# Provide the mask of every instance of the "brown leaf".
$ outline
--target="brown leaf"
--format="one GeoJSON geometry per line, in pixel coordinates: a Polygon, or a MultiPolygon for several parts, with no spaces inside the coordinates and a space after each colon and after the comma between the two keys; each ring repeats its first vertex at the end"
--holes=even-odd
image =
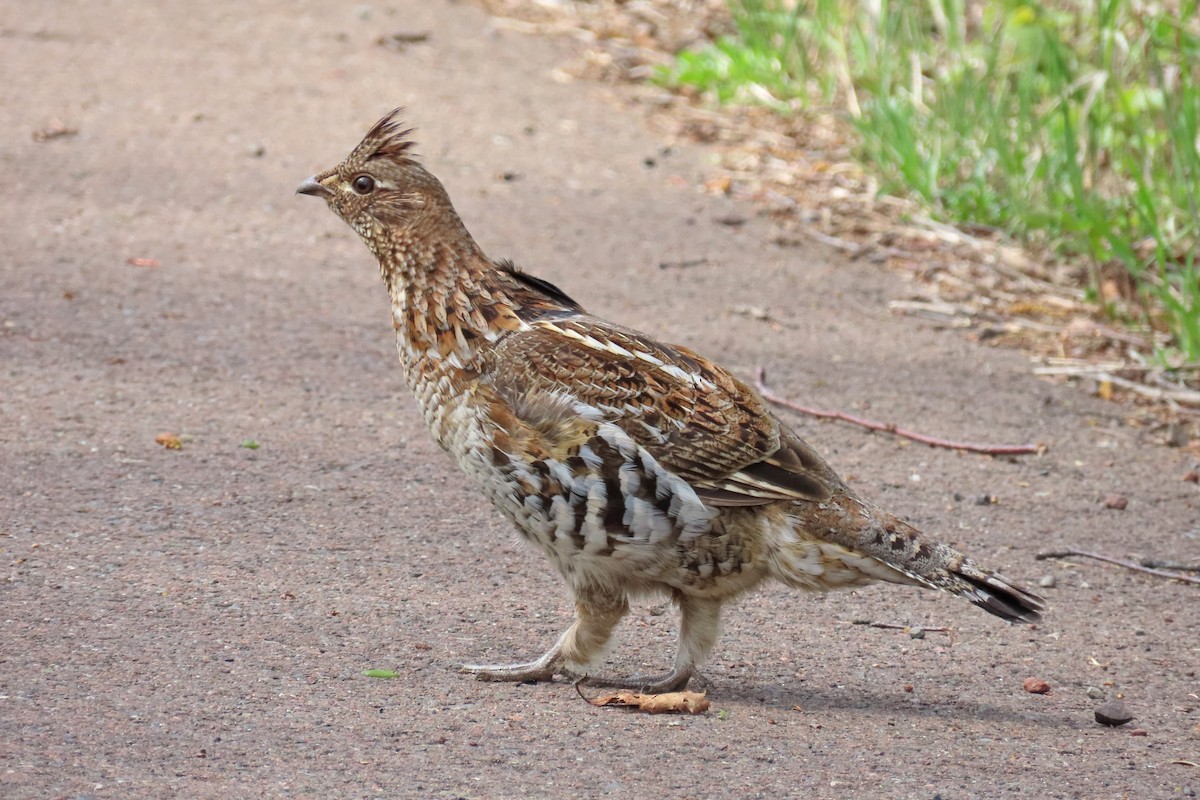
{"type": "Polygon", "coordinates": [[[33,140],[40,143],[59,138],[73,136],[78,134],[78,129],[69,127],[60,120],[55,119],[44,127],[34,131],[32,135],[33,140]]]}
{"type": "Polygon", "coordinates": [[[629,708],[652,714],[663,713],[679,713],[700,714],[709,710],[710,704],[706,697],[706,692],[696,692],[684,691],[659,694],[646,694],[625,690],[600,695],[593,698],[586,698],[577,684],[577,691],[589,704],[599,707],[608,706],[629,708]]]}
{"type": "Polygon", "coordinates": [[[173,433],[166,432],[158,434],[155,438],[155,442],[170,450],[181,450],[183,445],[179,436],[173,433]]]}
{"type": "Polygon", "coordinates": [[[728,176],[719,176],[721,177],[711,178],[705,182],[705,190],[711,194],[729,194],[732,189],[732,179],[728,176]]]}

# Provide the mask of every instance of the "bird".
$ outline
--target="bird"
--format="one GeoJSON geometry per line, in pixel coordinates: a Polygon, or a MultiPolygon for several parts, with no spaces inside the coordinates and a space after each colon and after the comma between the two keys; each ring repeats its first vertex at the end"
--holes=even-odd
{"type": "Polygon", "coordinates": [[[723,367],[689,349],[590,314],[559,287],[520,269],[510,260],[491,260],[475,242],[439,180],[423,165],[399,107],[380,119],[342,162],[303,181],[297,193],[318,197],[357,233],[375,258],[388,293],[402,373],[434,438],[523,538],[545,556],[565,581],[576,606],[573,622],[541,656],[527,663],[462,665],[481,680],[536,682],[562,677],[659,693],[685,689],[716,646],[724,606],[770,579],[801,590],[823,591],[882,582],[931,588],[957,595],[1005,621],[1033,624],[1041,619],[1043,599],[855,494],[816,451],[778,418],[756,390],[723,367]],[[665,674],[606,677],[589,673],[607,651],[614,631],[635,598],[668,596],[680,613],[675,659],[665,674]]]}

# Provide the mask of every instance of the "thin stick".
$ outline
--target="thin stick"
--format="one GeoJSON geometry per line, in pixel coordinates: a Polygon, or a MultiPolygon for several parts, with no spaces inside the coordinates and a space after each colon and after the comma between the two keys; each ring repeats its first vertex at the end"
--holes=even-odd
{"type": "Polygon", "coordinates": [[[1186,564],[1177,562],[1161,561],[1153,559],[1143,559],[1140,563],[1142,567],[1170,570],[1200,573],[1200,565],[1196,564],[1186,564]]]}
{"type": "Polygon", "coordinates": [[[1045,552],[1034,555],[1036,560],[1044,560],[1053,558],[1076,557],[1085,557],[1125,568],[1131,570],[1171,580],[1176,580],[1200,586],[1200,578],[1193,577],[1144,566],[1135,562],[1116,558],[1092,552],[1074,549],[1066,550],[1045,552]]]}
{"type": "Polygon", "coordinates": [[[755,387],[767,401],[800,413],[818,418],[841,420],[870,430],[888,433],[935,447],[994,455],[1040,454],[1046,450],[1045,444],[998,445],[994,444],[981,444],[955,441],[929,436],[899,427],[891,423],[884,423],[859,417],[840,411],[827,411],[806,407],[775,394],[765,383],[765,370],[761,366],[756,369],[755,387]]]}
{"type": "Polygon", "coordinates": [[[952,629],[948,627],[928,627],[916,625],[908,625],[893,623],[875,622],[867,620],[851,620],[853,621],[841,623],[851,625],[893,630],[902,630],[906,632],[919,630],[926,632],[951,633],[952,629]]]}
{"type": "Polygon", "coordinates": [[[1162,389],[1122,378],[1105,371],[1099,371],[1081,367],[1065,366],[1061,367],[1040,367],[1033,369],[1035,375],[1086,375],[1100,382],[1106,382],[1152,399],[1172,401],[1187,405],[1200,406],[1200,391],[1183,388],[1162,389]]]}

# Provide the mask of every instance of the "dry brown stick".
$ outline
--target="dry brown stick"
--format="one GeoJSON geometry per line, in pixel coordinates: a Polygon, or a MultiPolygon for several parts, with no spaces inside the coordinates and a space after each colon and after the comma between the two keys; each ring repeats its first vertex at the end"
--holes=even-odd
{"type": "Polygon", "coordinates": [[[1112,557],[1097,553],[1074,549],[1065,550],[1039,553],[1035,555],[1035,560],[1044,560],[1053,558],[1076,557],[1084,557],[1122,567],[1131,570],[1171,580],[1176,580],[1200,586],[1200,578],[1193,577],[1144,566],[1132,561],[1112,557]]]}
{"type": "Polygon", "coordinates": [[[884,432],[934,447],[996,455],[1039,454],[1045,450],[1044,444],[999,445],[962,442],[933,437],[905,429],[890,423],[884,423],[859,417],[840,411],[825,411],[804,406],[775,394],[765,383],[765,369],[760,366],[756,370],[755,384],[757,389],[767,401],[816,418],[841,420],[870,430],[884,432]]]}

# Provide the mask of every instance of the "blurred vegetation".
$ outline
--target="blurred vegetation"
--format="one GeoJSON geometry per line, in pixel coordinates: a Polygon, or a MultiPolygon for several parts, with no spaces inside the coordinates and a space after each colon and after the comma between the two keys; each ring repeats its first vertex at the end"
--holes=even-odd
{"type": "Polygon", "coordinates": [[[1172,362],[1200,360],[1200,271],[1196,263],[1200,161],[1200,31],[1196,0],[1156,3],[1133,0],[1061,0],[1047,3],[968,0],[730,0],[736,32],[697,50],[683,52],[658,77],[668,85],[694,87],[720,103],[765,104],[785,113],[817,104],[845,108],[857,132],[859,153],[881,175],[886,191],[918,197],[944,220],[996,227],[1038,248],[1088,263],[1086,289],[1114,315],[1137,315],[1171,334],[1173,344],[1159,355],[1172,362]],[[1117,284],[1133,286],[1132,303],[1116,303],[1104,285],[1116,275],[1117,284]]]}

